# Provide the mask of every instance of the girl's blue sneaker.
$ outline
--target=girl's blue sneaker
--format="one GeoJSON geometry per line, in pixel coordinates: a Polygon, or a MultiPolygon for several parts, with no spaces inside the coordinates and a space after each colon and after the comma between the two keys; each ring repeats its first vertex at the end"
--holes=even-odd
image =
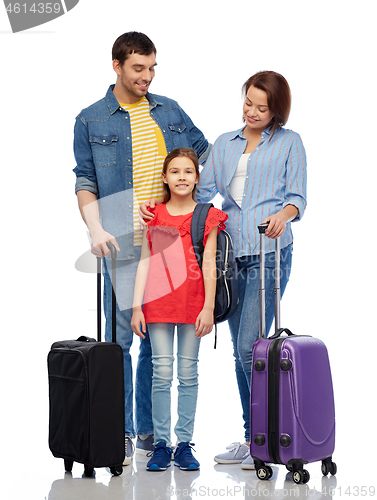
{"type": "MultiPolygon", "coordinates": [[[[154,449],[152,458],[147,463],[146,467],[148,471],[163,471],[170,467],[171,463],[171,456],[173,451],[172,448],[166,446],[166,442],[162,441],[157,443],[154,449]]],[[[151,456],[152,452],[151,453],[146,456],[151,456]]]]}
{"type": "Polygon", "coordinates": [[[194,457],[191,450],[194,443],[184,442],[180,442],[177,447],[174,454],[174,458],[175,466],[177,466],[182,470],[199,470],[200,464],[194,457]]]}

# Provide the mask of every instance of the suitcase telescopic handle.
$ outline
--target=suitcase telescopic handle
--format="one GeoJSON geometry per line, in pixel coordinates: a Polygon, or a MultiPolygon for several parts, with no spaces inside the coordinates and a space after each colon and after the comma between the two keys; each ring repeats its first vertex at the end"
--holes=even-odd
{"type": "MultiPolygon", "coordinates": [[[[112,342],[116,343],[116,264],[117,252],[115,247],[112,243],[106,242],[107,245],[111,253],[112,267],[112,332],[112,342]]],[[[97,339],[99,343],[101,341],[102,319],[101,308],[102,310],[101,276],[102,272],[101,258],[97,256],[97,339]]]]}
{"type": "MultiPolygon", "coordinates": [[[[265,233],[268,226],[269,222],[258,225],[260,235],[260,274],[259,297],[259,334],[260,338],[266,338],[265,306],[265,233]]],[[[275,239],[275,316],[275,334],[276,336],[281,329],[280,324],[281,320],[280,307],[281,294],[280,283],[280,238],[275,239]]]]}

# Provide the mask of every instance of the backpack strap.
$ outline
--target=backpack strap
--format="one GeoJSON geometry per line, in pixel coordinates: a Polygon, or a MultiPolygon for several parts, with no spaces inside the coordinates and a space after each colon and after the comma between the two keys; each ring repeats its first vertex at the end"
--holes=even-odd
{"type": "Polygon", "coordinates": [[[200,269],[202,266],[202,262],[204,250],[203,239],[204,239],[205,225],[209,210],[214,205],[211,203],[198,203],[195,208],[193,214],[191,224],[191,237],[194,250],[196,258],[198,262],[200,269]]]}
{"type": "MultiPolygon", "coordinates": [[[[191,237],[194,250],[196,258],[198,262],[199,267],[202,268],[202,263],[204,251],[204,247],[203,243],[205,230],[205,225],[206,221],[210,208],[214,206],[212,203],[198,203],[195,208],[193,214],[191,224],[191,237]]],[[[217,342],[217,330],[216,317],[215,320],[215,336],[214,347],[216,350],[217,342]]]]}

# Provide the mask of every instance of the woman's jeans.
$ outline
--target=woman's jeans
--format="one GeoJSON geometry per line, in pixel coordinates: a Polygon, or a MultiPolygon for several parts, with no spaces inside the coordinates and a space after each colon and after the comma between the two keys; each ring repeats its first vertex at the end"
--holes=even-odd
{"type": "Polygon", "coordinates": [[[171,445],[171,394],[170,390],[173,377],[173,366],[174,358],[173,354],[174,334],[175,326],[177,326],[177,340],[178,348],[177,353],[178,361],[177,372],[179,384],[178,389],[178,420],[174,429],[178,442],[191,442],[193,433],[198,391],[198,373],[197,369],[200,338],[195,337],[195,324],[154,323],[148,323],[152,352],[153,373],[152,386],[152,414],[154,429],[154,444],[164,440],[167,445],[171,445]]]}
{"type": "MultiPolygon", "coordinates": [[[[253,344],[259,336],[259,255],[244,256],[237,259],[238,275],[239,304],[234,314],[228,321],[233,343],[236,375],[242,407],[245,432],[245,441],[250,441],[250,392],[253,344]]],[[[274,317],[274,292],[275,270],[275,252],[265,254],[265,261],[266,327],[267,335],[272,324],[274,317]]],[[[291,272],[292,244],[281,250],[281,296],[283,296],[291,272]]]]}

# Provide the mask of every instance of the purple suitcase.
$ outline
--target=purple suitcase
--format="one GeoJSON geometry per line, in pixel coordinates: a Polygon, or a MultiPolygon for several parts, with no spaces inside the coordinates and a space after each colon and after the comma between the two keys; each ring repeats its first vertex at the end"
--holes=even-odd
{"type": "Polygon", "coordinates": [[[251,385],[251,432],[250,453],[254,460],[256,472],[259,479],[266,480],[272,476],[272,470],[268,463],[283,464],[292,472],[293,481],[298,484],[308,482],[310,476],[304,465],[311,462],[322,461],[322,475],[336,474],[336,465],[332,460],[335,443],[335,413],[332,380],[328,354],[325,344],[315,337],[293,335],[291,331],[280,327],[280,255],[279,240],[276,240],[275,259],[275,335],[265,339],[265,303],[264,274],[265,270],[264,235],[267,225],[258,225],[261,240],[260,269],[260,337],[253,345],[253,361],[251,385]]]}

